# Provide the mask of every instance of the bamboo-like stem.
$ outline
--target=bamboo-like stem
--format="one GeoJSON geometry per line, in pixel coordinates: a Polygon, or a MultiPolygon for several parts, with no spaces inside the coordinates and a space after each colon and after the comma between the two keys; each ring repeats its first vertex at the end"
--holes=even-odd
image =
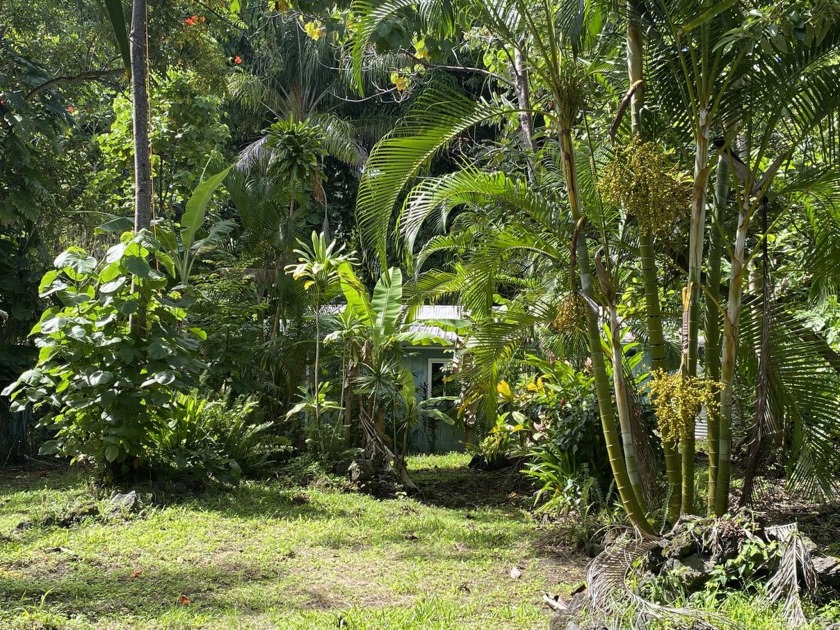
{"type": "MultiPolygon", "coordinates": [[[[684,331],[682,369],[687,376],[696,376],[698,351],[701,273],[704,247],[706,220],[706,200],[709,177],[709,167],[708,163],[710,127],[709,112],[707,106],[700,106],[695,145],[694,185],[692,195],[691,220],[689,236],[689,265],[684,308],[684,331]]],[[[695,438],[694,434],[695,424],[693,420],[681,440],[682,452],[682,501],[681,510],[684,515],[694,513],[695,438]]]]}
{"type": "MultiPolygon", "coordinates": [[[[721,376],[721,333],[719,304],[721,297],[720,291],[721,279],[721,261],[723,254],[723,244],[721,231],[724,212],[728,201],[730,181],[729,166],[726,157],[721,155],[717,163],[712,225],[710,232],[704,331],[705,340],[704,370],[707,378],[719,383],[721,376]]],[[[715,500],[718,476],[720,409],[707,409],[708,439],[708,460],[707,513],[711,515],[715,510],[715,500]]]]}
{"type": "Polygon", "coordinates": [[[610,319],[612,362],[613,383],[625,462],[629,481],[637,500],[642,506],[646,505],[644,492],[639,475],[636,453],[636,448],[633,435],[629,394],[624,372],[623,359],[623,351],[620,338],[621,332],[615,302],[611,301],[608,307],[610,319]]]}
{"type": "Polygon", "coordinates": [[[721,385],[718,459],[717,480],[715,492],[715,514],[719,516],[725,513],[729,504],[729,497],[731,462],[731,446],[732,434],[731,427],[734,392],[734,377],[739,331],[739,321],[744,280],[746,239],[751,217],[749,197],[745,194],[739,201],[739,212],[734,247],[731,259],[731,265],[726,313],[724,319],[724,335],[721,368],[721,385]]]}
{"type": "MultiPolygon", "coordinates": [[[[618,492],[628,517],[633,525],[646,534],[654,533],[640,502],[630,482],[624,455],[621,448],[613,410],[611,393],[604,360],[598,315],[592,307],[594,294],[591,265],[585,235],[581,234],[576,243],[576,259],[581,285],[581,291],[591,306],[586,309],[586,329],[600,415],[608,456],[618,492]]],[[[576,169],[570,129],[564,126],[559,133],[562,163],[566,182],[567,192],[573,221],[577,222],[582,216],[578,191],[576,169]]]]}
{"type": "MultiPolygon", "coordinates": [[[[652,370],[666,370],[666,349],[662,321],[658,282],[658,278],[652,234],[647,230],[639,229],[639,251],[645,302],[645,310],[652,370]]],[[[644,86],[643,63],[644,37],[640,23],[638,9],[634,0],[628,0],[627,7],[628,20],[627,31],[627,63],[630,86],[638,86],[633,92],[630,105],[631,117],[631,128],[633,135],[644,136],[644,123],[642,119],[644,104],[644,86]]],[[[663,439],[663,448],[668,486],[668,517],[673,522],[679,518],[681,502],[680,471],[680,462],[676,444],[663,439]]]]}

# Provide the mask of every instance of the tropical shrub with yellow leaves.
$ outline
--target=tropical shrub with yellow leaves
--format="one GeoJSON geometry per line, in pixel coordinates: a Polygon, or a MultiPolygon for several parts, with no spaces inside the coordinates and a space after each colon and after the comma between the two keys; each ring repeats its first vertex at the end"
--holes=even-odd
{"type": "Polygon", "coordinates": [[[592,378],[559,361],[552,363],[529,355],[528,364],[540,371],[521,374],[512,385],[504,379],[497,384],[498,412],[496,421],[476,449],[488,463],[502,459],[524,458],[526,462],[524,473],[536,481],[539,487],[536,499],[544,511],[557,512],[588,509],[593,503],[606,501],[611,476],[602,434],[592,378]]]}

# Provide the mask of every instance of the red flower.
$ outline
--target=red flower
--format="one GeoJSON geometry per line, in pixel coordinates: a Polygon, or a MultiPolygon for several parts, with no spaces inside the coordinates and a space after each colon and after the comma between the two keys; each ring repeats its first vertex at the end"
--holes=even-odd
{"type": "Polygon", "coordinates": [[[240,56],[236,56],[233,61],[236,65],[240,65],[242,63],[242,59],[240,56]]]}

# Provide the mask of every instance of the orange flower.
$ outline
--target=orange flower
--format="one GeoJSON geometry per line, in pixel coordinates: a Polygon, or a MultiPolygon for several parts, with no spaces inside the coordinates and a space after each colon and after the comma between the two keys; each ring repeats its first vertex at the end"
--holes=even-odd
{"type": "Polygon", "coordinates": [[[242,63],[242,59],[240,56],[236,56],[233,61],[236,65],[240,65],[242,63]]]}
{"type": "Polygon", "coordinates": [[[75,107],[71,105],[67,107],[67,111],[68,113],[73,114],[75,111],[75,107]]]}

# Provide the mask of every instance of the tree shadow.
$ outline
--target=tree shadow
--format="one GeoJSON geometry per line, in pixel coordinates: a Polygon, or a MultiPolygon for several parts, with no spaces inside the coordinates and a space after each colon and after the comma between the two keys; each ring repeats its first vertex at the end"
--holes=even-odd
{"type": "Polygon", "coordinates": [[[412,479],[420,490],[420,494],[415,498],[422,503],[438,507],[454,509],[479,510],[483,508],[511,508],[524,506],[524,495],[530,492],[529,484],[515,466],[493,471],[477,470],[463,466],[445,467],[433,466],[410,471],[412,479]]]}

